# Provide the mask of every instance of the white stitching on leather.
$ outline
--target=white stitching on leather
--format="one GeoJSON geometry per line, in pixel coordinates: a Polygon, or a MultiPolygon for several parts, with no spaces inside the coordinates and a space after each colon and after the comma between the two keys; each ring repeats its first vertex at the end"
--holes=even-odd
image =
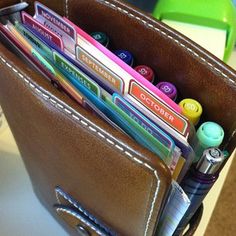
{"type": "MultiPolygon", "coordinates": [[[[153,201],[152,200],[151,208],[148,219],[146,225],[145,233],[144,235],[146,236],[149,228],[149,226],[152,216],[153,211],[155,206],[155,202],[153,201]]],[[[158,185],[154,194],[154,199],[157,199],[158,191],[157,189],[159,189],[160,181],[158,177],[157,171],[155,169],[154,173],[156,177],[158,180],[157,185],[158,185]]]]}
{"type": "Polygon", "coordinates": [[[119,149],[121,151],[125,151],[123,150],[125,149],[120,146],[116,144],[115,147],[119,149]]]}
{"type": "Polygon", "coordinates": [[[105,236],[105,234],[104,234],[97,229],[92,225],[81,217],[80,215],[76,214],[76,212],[74,212],[68,209],[61,208],[57,208],[55,209],[59,212],[60,211],[65,212],[69,214],[70,214],[75,217],[81,221],[96,232],[98,234],[102,236],[104,235],[105,236]]]}
{"type": "MultiPolygon", "coordinates": [[[[176,39],[170,35],[160,29],[156,28],[154,25],[143,19],[138,16],[136,16],[133,14],[132,14],[126,10],[123,9],[114,4],[104,0],[95,0],[106,4],[131,17],[132,18],[134,18],[147,26],[147,27],[152,28],[159,32],[170,39],[174,40],[174,41],[182,47],[186,49],[195,56],[202,60],[205,64],[206,63],[213,69],[217,72],[221,74],[223,77],[227,78],[229,82],[231,82],[235,87],[236,83],[236,82],[224,73],[219,69],[214,66],[204,58],[202,57],[192,49],[182,43],[177,39],[176,39]]],[[[230,71],[231,74],[235,76],[235,74],[234,73],[230,71]]]]}
{"type": "MultiPolygon", "coordinates": [[[[133,156],[130,152],[123,148],[123,153],[124,153],[135,162],[139,165],[141,165],[147,168],[153,172],[156,180],[157,181],[156,186],[155,192],[152,201],[151,208],[149,212],[149,215],[147,223],[145,228],[145,232],[147,232],[151,218],[153,210],[157,197],[159,190],[160,184],[160,180],[157,173],[154,168],[153,168],[146,163],[133,156]]],[[[14,67],[7,62],[1,55],[0,58],[5,65],[6,65],[15,73],[25,82],[25,79],[28,80],[27,85],[31,85],[29,86],[33,91],[36,90],[40,90],[40,86],[38,89],[36,86],[14,67]],[[12,69],[14,68],[15,70],[12,69]]],[[[48,95],[41,91],[39,95],[43,97],[43,99],[47,100],[48,101],[54,106],[58,109],[58,106],[63,110],[67,109],[57,101],[49,96],[49,98],[46,98],[48,95]],[[44,93],[47,96],[43,96],[44,93]]],[[[91,128],[97,133],[100,132],[95,128],[88,124],[88,123],[78,116],[72,111],[71,115],[66,112],[65,113],[69,115],[76,120],[80,121],[82,125],[86,124],[86,127],[91,128]]],[[[122,150],[119,147],[118,142],[116,143],[104,135],[104,140],[106,140],[109,144],[114,146],[114,147],[120,151],[122,150]]]]}
{"type": "Polygon", "coordinates": [[[68,19],[69,13],[69,0],[65,0],[65,15],[68,19]]]}
{"type": "Polygon", "coordinates": [[[91,217],[86,211],[77,205],[69,198],[68,197],[60,188],[56,188],[55,190],[57,201],[60,205],[61,204],[60,197],[59,199],[59,194],[66,200],[82,213],[85,215],[92,221],[100,227],[105,231],[108,233],[109,233],[106,228],[97,221],[96,218],[91,217]]]}

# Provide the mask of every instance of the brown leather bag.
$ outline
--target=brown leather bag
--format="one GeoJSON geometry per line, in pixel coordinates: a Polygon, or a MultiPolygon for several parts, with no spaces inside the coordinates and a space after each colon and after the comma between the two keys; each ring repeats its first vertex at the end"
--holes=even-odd
{"type": "MultiPolygon", "coordinates": [[[[72,235],[84,234],[98,235],[103,233],[134,236],[154,234],[168,189],[171,181],[169,170],[157,156],[139,145],[135,141],[112,127],[104,121],[82,108],[66,95],[55,88],[43,77],[1,43],[0,48],[0,102],[15,138],[32,182],[35,192],[42,203],[50,212],[68,231],[72,235]],[[58,194],[57,189],[63,191],[58,194]]],[[[204,119],[217,122],[223,126],[225,131],[225,138],[222,147],[232,153],[236,142],[236,105],[236,75],[234,71],[219,60],[180,34],[136,9],[117,0],[43,0],[40,1],[60,14],[64,15],[88,32],[103,31],[109,35],[113,48],[125,48],[134,53],[137,64],[147,64],[155,70],[159,80],[166,80],[174,83],[180,91],[182,97],[196,98],[204,107],[204,119]]],[[[0,8],[18,2],[13,0],[0,1],[0,8]]],[[[201,214],[196,214],[196,219],[197,224],[201,214]]],[[[32,4],[29,10],[33,13],[32,1],[27,1],[32,4]]],[[[196,227],[193,223],[192,233],[196,227]]]]}

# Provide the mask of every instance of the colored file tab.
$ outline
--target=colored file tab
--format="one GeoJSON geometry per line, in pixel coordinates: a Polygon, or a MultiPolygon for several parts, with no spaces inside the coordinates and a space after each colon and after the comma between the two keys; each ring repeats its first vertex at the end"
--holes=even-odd
{"type": "Polygon", "coordinates": [[[142,126],[148,132],[165,145],[169,150],[169,154],[171,154],[174,149],[175,145],[174,141],[166,134],[160,129],[157,127],[143,115],[124,99],[119,95],[114,93],[112,97],[113,102],[120,108],[128,115],[134,120],[142,126]]]}
{"type": "Polygon", "coordinates": [[[35,18],[47,28],[49,29],[58,35],[62,39],[64,46],[69,52],[74,53],[75,51],[76,36],[76,32],[74,28],[68,23],[63,20],[63,18],[53,11],[42,4],[38,2],[35,2],[35,11],[36,13],[35,18]],[[56,26],[56,31],[55,29],[56,26]]]}
{"type": "Polygon", "coordinates": [[[79,46],[77,44],[76,49],[76,53],[77,59],[90,69],[106,83],[110,85],[114,91],[116,91],[120,93],[124,93],[124,82],[122,78],[116,75],[113,71],[108,69],[106,70],[105,71],[102,67],[102,63],[98,61],[91,55],[84,50],[79,46]]]}
{"type": "Polygon", "coordinates": [[[92,80],[87,75],[82,72],[75,66],[67,60],[60,54],[56,51],[53,51],[53,56],[55,65],[63,70],[67,73],[73,76],[78,80],[86,87],[91,91],[97,96],[99,97],[101,96],[100,91],[100,87],[92,80]]]}
{"type": "Polygon", "coordinates": [[[165,122],[167,123],[178,132],[182,135],[186,136],[187,134],[188,124],[187,120],[182,117],[176,113],[163,103],[160,101],[156,100],[156,98],[147,92],[147,90],[134,81],[132,81],[131,84],[129,92],[130,95],[135,98],[142,104],[147,108],[152,111],[152,113],[159,117],[165,122]]]}
{"type": "MultiPolygon", "coordinates": [[[[50,47],[47,43],[39,39],[35,34],[25,27],[25,25],[20,25],[22,24],[18,23],[16,25],[17,30],[26,38],[26,40],[33,45],[35,49],[39,50],[39,52],[59,69],[62,73],[64,72],[75,77],[75,79],[80,80],[81,83],[99,97],[101,96],[100,91],[100,87],[90,78],[78,68],[65,58],[58,52],[50,47]]],[[[34,19],[31,20],[34,21],[34,19]]],[[[50,42],[50,40],[47,41],[50,42]]]]}
{"type": "Polygon", "coordinates": [[[41,55],[38,51],[33,48],[31,44],[27,42],[27,41],[18,31],[16,27],[9,22],[8,22],[7,26],[6,26],[9,31],[8,33],[3,27],[2,31],[6,33],[5,34],[10,36],[11,38],[12,36],[12,41],[21,49],[24,54],[29,60],[34,62],[38,68],[42,70],[42,72],[48,76],[52,82],[56,83],[58,82],[63,89],[75,99],[79,104],[83,105],[84,103],[84,98],[66,79],[56,68],[54,68],[52,64],[41,55]]]}
{"type": "Polygon", "coordinates": [[[22,21],[24,24],[29,26],[40,34],[45,38],[62,50],[64,49],[64,46],[62,41],[60,37],[50,30],[32,18],[31,16],[24,12],[23,11],[21,15],[22,17],[22,21]]]}
{"type": "Polygon", "coordinates": [[[142,138],[142,141],[141,139],[137,140],[140,144],[144,146],[154,153],[158,155],[165,163],[169,168],[171,166],[172,160],[170,156],[170,152],[168,148],[164,145],[157,139],[153,136],[143,127],[138,123],[136,122],[121,109],[109,99],[108,98],[104,98],[107,104],[115,110],[122,118],[128,122],[128,126],[131,128],[133,133],[137,135],[140,134],[142,138]]]}

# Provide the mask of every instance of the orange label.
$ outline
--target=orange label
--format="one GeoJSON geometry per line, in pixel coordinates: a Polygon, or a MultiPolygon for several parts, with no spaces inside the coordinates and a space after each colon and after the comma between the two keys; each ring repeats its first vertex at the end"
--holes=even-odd
{"type": "Polygon", "coordinates": [[[130,87],[130,89],[129,94],[135,98],[143,105],[147,108],[153,113],[168,124],[175,129],[180,133],[184,135],[187,127],[187,121],[173,111],[160,101],[158,100],[139,85],[136,82],[132,81],[130,87]]]}
{"type": "Polygon", "coordinates": [[[110,84],[113,88],[117,91],[123,92],[123,85],[122,81],[118,78],[114,77],[105,67],[106,66],[101,65],[95,60],[91,58],[91,56],[77,49],[77,58],[80,60],[89,67],[97,74],[110,84]]]}

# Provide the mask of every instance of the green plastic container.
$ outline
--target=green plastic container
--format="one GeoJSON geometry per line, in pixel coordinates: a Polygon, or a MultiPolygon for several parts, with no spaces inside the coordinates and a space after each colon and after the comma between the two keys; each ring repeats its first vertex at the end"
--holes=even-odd
{"type": "Polygon", "coordinates": [[[226,30],[227,34],[224,56],[224,61],[227,61],[234,47],[236,39],[236,9],[233,4],[232,0],[159,0],[156,5],[153,12],[153,16],[158,19],[161,20],[165,19],[170,20],[192,24],[226,30]]]}

